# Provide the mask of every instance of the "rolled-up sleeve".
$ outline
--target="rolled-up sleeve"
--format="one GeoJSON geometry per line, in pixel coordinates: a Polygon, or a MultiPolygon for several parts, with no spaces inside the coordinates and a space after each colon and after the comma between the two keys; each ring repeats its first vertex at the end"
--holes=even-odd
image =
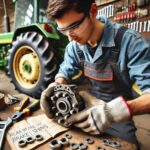
{"type": "Polygon", "coordinates": [[[142,92],[142,94],[149,93],[150,93],[150,46],[149,42],[148,42],[142,37],[138,34],[136,36],[134,35],[130,41],[128,52],[128,66],[130,79],[136,83],[138,85],[142,92]]]}
{"type": "Polygon", "coordinates": [[[70,81],[75,74],[77,73],[80,68],[79,67],[79,58],[76,51],[75,47],[75,43],[74,42],[70,42],[67,46],[65,51],[64,60],[60,66],[60,68],[56,76],[55,75],[55,79],[61,77],[65,78],[66,80],[70,81]]]}

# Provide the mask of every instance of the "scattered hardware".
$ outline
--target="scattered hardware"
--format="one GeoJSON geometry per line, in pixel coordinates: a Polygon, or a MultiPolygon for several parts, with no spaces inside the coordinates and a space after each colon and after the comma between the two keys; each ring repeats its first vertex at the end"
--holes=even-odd
{"type": "Polygon", "coordinates": [[[106,150],[106,149],[99,146],[95,148],[97,149],[95,150],[106,150]]]}
{"type": "Polygon", "coordinates": [[[69,142],[67,138],[62,138],[61,137],[60,142],[62,145],[63,146],[65,147],[69,146],[70,143],[69,142]]]}
{"type": "Polygon", "coordinates": [[[39,134],[38,134],[36,135],[34,136],[36,137],[27,137],[26,139],[18,141],[18,146],[20,147],[24,147],[28,145],[26,144],[30,144],[34,143],[35,139],[36,141],[40,141],[43,140],[43,136],[39,134]]]}
{"type": "Polygon", "coordinates": [[[26,144],[30,144],[34,143],[35,139],[32,137],[27,137],[26,142],[28,143],[26,144]]]}
{"type": "Polygon", "coordinates": [[[2,149],[2,146],[5,135],[6,130],[13,122],[14,121],[20,119],[21,119],[21,117],[30,115],[30,113],[38,108],[39,108],[39,101],[37,100],[31,99],[28,97],[26,98],[20,102],[19,106],[14,108],[17,111],[10,117],[8,117],[7,121],[0,121],[0,150],[2,149]]]}
{"type": "Polygon", "coordinates": [[[72,150],[77,150],[79,148],[79,144],[75,143],[71,143],[70,146],[72,150]]]}
{"type": "Polygon", "coordinates": [[[11,105],[15,103],[20,102],[20,99],[18,97],[8,94],[7,93],[7,97],[9,98],[5,99],[5,103],[8,105],[11,105]]]}
{"type": "Polygon", "coordinates": [[[86,143],[85,142],[81,142],[80,144],[79,142],[79,149],[82,150],[86,150],[88,147],[86,143]]]}
{"type": "Polygon", "coordinates": [[[105,139],[104,138],[103,143],[104,145],[109,146],[115,148],[120,148],[121,146],[121,144],[120,143],[116,141],[112,141],[105,139]]]}
{"type": "Polygon", "coordinates": [[[67,139],[71,139],[72,137],[72,135],[70,134],[65,134],[65,136],[67,139]]]}
{"type": "Polygon", "coordinates": [[[42,141],[43,140],[43,136],[39,134],[35,135],[35,140],[38,141],[42,141]]]}
{"type": "Polygon", "coordinates": [[[90,137],[86,138],[87,143],[89,144],[93,144],[94,143],[94,139],[90,137]]]}
{"type": "Polygon", "coordinates": [[[61,144],[57,139],[56,141],[55,139],[51,141],[50,144],[50,150],[60,150],[61,146],[61,144]]]}
{"type": "Polygon", "coordinates": [[[55,86],[53,95],[50,96],[51,101],[53,106],[52,107],[55,116],[55,120],[60,124],[66,127],[71,126],[67,124],[66,124],[65,120],[72,115],[75,114],[80,111],[83,110],[84,106],[84,104],[79,95],[77,90],[77,86],[75,85],[68,85],[60,84],[55,86]]]}
{"type": "Polygon", "coordinates": [[[27,145],[26,140],[21,140],[18,142],[18,146],[22,148],[26,146],[27,145]]]}

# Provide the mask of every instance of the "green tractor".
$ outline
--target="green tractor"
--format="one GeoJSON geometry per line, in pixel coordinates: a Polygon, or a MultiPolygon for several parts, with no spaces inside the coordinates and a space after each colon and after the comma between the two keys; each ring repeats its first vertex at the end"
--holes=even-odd
{"type": "Polygon", "coordinates": [[[63,57],[65,47],[68,41],[65,37],[56,31],[56,24],[53,23],[47,20],[45,16],[45,11],[48,4],[48,0],[12,0],[15,4],[14,32],[9,32],[9,25],[8,18],[5,11],[5,19],[7,23],[6,26],[6,33],[0,34],[0,69],[7,70],[10,77],[17,90],[21,92],[36,98],[40,97],[42,91],[47,87],[49,83],[53,82],[56,73],[57,73],[59,65],[63,57]]]}

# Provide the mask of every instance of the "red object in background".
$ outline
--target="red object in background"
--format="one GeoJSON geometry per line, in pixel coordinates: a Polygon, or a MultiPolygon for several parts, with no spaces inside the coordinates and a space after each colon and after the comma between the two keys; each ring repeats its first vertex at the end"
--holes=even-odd
{"type": "Polygon", "coordinates": [[[46,24],[42,24],[42,26],[47,32],[52,33],[53,31],[53,29],[50,25],[46,24]]]}

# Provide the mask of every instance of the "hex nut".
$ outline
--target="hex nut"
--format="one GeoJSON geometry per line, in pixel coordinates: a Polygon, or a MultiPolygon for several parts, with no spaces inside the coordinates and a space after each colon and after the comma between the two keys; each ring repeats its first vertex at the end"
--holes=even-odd
{"type": "Polygon", "coordinates": [[[21,140],[19,141],[18,142],[18,146],[22,148],[26,146],[27,145],[26,140],[21,140]]]}
{"type": "Polygon", "coordinates": [[[32,137],[27,137],[26,141],[29,145],[30,144],[34,143],[35,139],[32,137]]]}
{"type": "Polygon", "coordinates": [[[87,143],[89,144],[93,144],[94,143],[94,139],[90,137],[86,138],[87,143]]]}
{"type": "Polygon", "coordinates": [[[79,144],[75,143],[71,143],[70,146],[72,150],[77,150],[79,148],[79,144]]]}
{"type": "Polygon", "coordinates": [[[58,140],[54,139],[55,140],[50,141],[50,150],[60,150],[61,146],[61,144],[58,140]]]}
{"type": "Polygon", "coordinates": [[[97,149],[95,150],[104,150],[106,149],[99,146],[95,148],[97,149]]]}
{"type": "Polygon", "coordinates": [[[61,144],[66,147],[69,146],[69,142],[67,138],[61,138],[60,141],[61,144]]]}
{"type": "Polygon", "coordinates": [[[44,139],[42,135],[41,134],[37,134],[36,136],[35,134],[35,140],[38,141],[42,141],[44,139]]]}
{"type": "Polygon", "coordinates": [[[65,134],[65,136],[67,139],[71,139],[72,137],[72,135],[70,134],[65,134]]]}
{"type": "Polygon", "coordinates": [[[87,147],[86,143],[81,142],[80,144],[79,142],[79,149],[82,150],[86,150],[87,148],[87,147]]]}

